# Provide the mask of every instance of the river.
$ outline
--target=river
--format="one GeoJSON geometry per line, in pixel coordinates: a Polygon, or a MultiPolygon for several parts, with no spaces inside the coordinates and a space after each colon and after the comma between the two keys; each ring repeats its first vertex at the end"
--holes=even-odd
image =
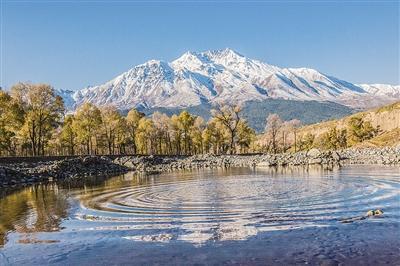
{"type": "Polygon", "coordinates": [[[319,167],[271,168],[237,168],[174,172],[155,175],[136,175],[132,173],[107,179],[94,178],[79,182],[42,184],[3,194],[0,199],[0,265],[107,265],[134,264],[183,265],[206,264],[282,265],[297,264],[326,265],[398,265],[400,258],[400,168],[395,166],[359,166],[355,165],[326,169],[319,167]],[[343,219],[363,216],[367,211],[378,209],[385,211],[382,216],[356,220],[350,223],[342,223],[343,219]]]}

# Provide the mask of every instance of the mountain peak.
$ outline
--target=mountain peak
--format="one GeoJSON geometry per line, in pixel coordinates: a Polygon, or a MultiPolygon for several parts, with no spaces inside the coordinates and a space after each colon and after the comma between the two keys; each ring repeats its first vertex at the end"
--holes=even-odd
{"type": "Polygon", "coordinates": [[[193,64],[194,62],[197,64],[205,64],[210,63],[213,61],[219,61],[223,60],[228,61],[241,61],[246,60],[246,57],[237,52],[232,49],[228,48],[216,50],[210,50],[199,52],[188,51],[172,62],[176,65],[183,64],[188,64],[186,63],[193,64]]]}
{"type": "MultiPolygon", "coordinates": [[[[231,102],[242,102],[254,100],[264,100],[270,98],[278,98],[290,100],[306,100],[331,101],[353,105],[367,96],[374,97],[379,94],[379,100],[392,101],[400,98],[400,86],[376,85],[371,86],[354,84],[324,74],[313,69],[305,68],[281,68],[248,58],[229,48],[199,52],[188,51],[170,63],[158,60],[151,60],[130,70],[102,85],[82,89],[73,95],[74,105],[78,106],[87,101],[100,105],[111,103],[122,109],[143,106],[148,108],[159,107],[184,107],[197,105],[203,103],[211,103],[220,101],[231,102]]],[[[62,93],[65,99],[71,94],[62,93]]]]}
{"type": "Polygon", "coordinates": [[[223,48],[225,49],[213,50],[209,50],[202,53],[202,54],[206,55],[211,58],[224,58],[237,59],[241,59],[245,58],[243,55],[234,50],[230,48],[223,48]]]}

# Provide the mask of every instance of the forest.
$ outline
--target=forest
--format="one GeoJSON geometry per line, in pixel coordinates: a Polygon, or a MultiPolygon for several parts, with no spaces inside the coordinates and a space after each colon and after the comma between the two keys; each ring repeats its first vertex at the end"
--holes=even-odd
{"type": "Polygon", "coordinates": [[[277,153],[284,152],[295,152],[316,147],[324,149],[341,149],[374,137],[380,131],[359,117],[353,117],[346,129],[338,130],[335,126],[317,139],[311,132],[300,136],[298,132],[302,124],[298,119],[284,121],[276,114],[269,114],[266,118],[266,127],[262,134],[257,135],[241,115],[242,106],[223,103],[212,106],[211,118],[207,121],[186,111],[169,116],[158,111],[149,116],[132,108],[125,117],[115,106],[96,106],[90,103],[86,103],[78,107],[73,113],[66,110],[62,99],[49,84],[17,83],[8,91],[0,89],[0,156],[26,156],[106,154],[144,154],[189,155],[206,153],[221,154],[229,154],[263,152],[277,153]]]}

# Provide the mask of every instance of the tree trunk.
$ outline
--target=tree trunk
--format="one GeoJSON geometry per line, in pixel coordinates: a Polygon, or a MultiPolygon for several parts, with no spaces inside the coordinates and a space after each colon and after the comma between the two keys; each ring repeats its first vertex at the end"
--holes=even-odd
{"type": "Polygon", "coordinates": [[[231,135],[230,146],[230,154],[234,154],[235,153],[234,148],[234,136],[235,138],[234,133],[235,132],[231,131],[231,135]]]}

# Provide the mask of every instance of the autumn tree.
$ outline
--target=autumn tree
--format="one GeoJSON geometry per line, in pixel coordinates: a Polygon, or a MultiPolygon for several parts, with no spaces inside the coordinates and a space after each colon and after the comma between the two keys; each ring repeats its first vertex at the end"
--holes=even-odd
{"type": "Polygon", "coordinates": [[[192,141],[193,145],[193,153],[196,154],[203,153],[203,148],[204,150],[203,143],[203,135],[202,137],[203,132],[206,127],[206,126],[205,122],[203,118],[198,116],[198,117],[195,118],[192,128],[191,127],[190,137],[192,141]]]}
{"type": "Polygon", "coordinates": [[[11,88],[12,95],[21,105],[25,113],[24,123],[21,129],[21,135],[27,138],[29,141],[31,148],[32,155],[44,155],[45,146],[51,135],[52,130],[58,127],[64,111],[64,106],[62,98],[56,95],[54,90],[50,85],[44,84],[29,84],[19,83],[11,88]]]}
{"type": "Polygon", "coordinates": [[[137,130],[139,126],[139,122],[145,115],[135,109],[131,109],[128,113],[126,119],[126,124],[128,132],[130,138],[129,139],[132,145],[134,155],[136,152],[137,154],[137,147],[136,138],[137,130]]]}
{"type": "Polygon", "coordinates": [[[179,117],[175,114],[171,116],[170,121],[171,139],[173,148],[173,152],[176,154],[181,154],[182,152],[181,144],[182,140],[182,133],[179,117]]]}
{"type": "Polygon", "coordinates": [[[101,133],[105,140],[108,151],[108,154],[113,154],[115,153],[116,141],[118,137],[119,132],[118,131],[121,125],[123,119],[121,115],[118,111],[114,106],[107,106],[100,109],[101,115],[101,133]]]}
{"type": "Polygon", "coordinates": [[[0,155],[6,153],[13,155],[16,151],[16,139],[17,133],[23,123],[24,119],[24,114],[21,105],[16,101],[6,92],[0,89],[0,155]]]}
{"type": "Polygon", "coordinates": [[[75,151],[76,141],[77,135],[73,127],[74,120],[74,116],[72,115],[67,115],[64,119],[60,134],[59,136],[62,147],[66,147],[69,155],[75,155],[75,151]]]}
{"type": "Polygon", "coordinates": [[[225,153],[226,149],[229,144],[226,140],[229,139],[230,134],[229,134],[227,129],[226,126],[222,125],[219,120],[218,120],[214,118],[207,123],[207,127],[204,129],[202,133],[203,145],[205,152],[210,152],[211,150],[214,154],[218,154],[225,153]]]}
{"type": "Polygon", "coordinates": [[[191,148],[191,143],[190,132],[193,125],[194,125],[195,117],[185,110],[180,113],[178,117],[178,128],[181,130],[182,134],[184,153],[185,154],[190,154],[191,148]]]}
{"type": "Polygon", "coordinates": [[[159,154],[167,154],[171,153],[171,149],[170,130],[170,118],[165,114],[159,112],[155,112],[154,114],[153,112],[152,118],[155,130],[154,134],[156,135],[157,143],[157,149],[159,154]]]}
{"type": "Polygon", "coordinates": [[[77,139],[82,145],[86,146],[86,154],[93,154],[93,142],[97,140],[96,135],[102,123],[102,119],[100,110],[94,105],[90,103],[85,103],[77,109],[74,120],[72,125],[77,135],[77,139]]]}
{"type": "Polygon", "coordinates": [[[138,126],[136,137],[138,152],[142,154],[153,154],[155,153],[154,144],[156,139],[155,136],[156,134],[153,121],[150,119],[145,117],[141,119],[140,118],[138,126]]]}
{"type": "Polygon", "coordinates": [[[239,124],[238,127],[238,144],[240,148],[240,152],[243,153],[247,152],[250,148],[251,143],[255,140],[255,135],[256,137],[255,131],[250,127],[248,125],[243,119],[239,124]]]}
{"type": "Polygon", "coordinates": [[[299,146],[299,150],[310,150],[314,145],[315,139],[315,135],[311,133],[306,133],[301,139],[300,137],[299,146]]]}
{"type": "Polygon", "coordinates": [[[294,146],[294,152],[297,152],[297,136],[298,130],[302,124],[300,120],[296,119],[293,119],[288,122],[288,125],[293,134],[294,142],[293,140],[294,146]]]}
{"type": "Polygon", "coordinates": [[[223,125],[229,133],[230,137],[230,143],[229,147],[230,149],[230,153],[233,154],[235,153],[235,144],[238,127],[239,123],[241,120],[240,116],[241,108],[239,105],[233,106],[235,105],[217,105],[215,109],[211,110],[212,117],[223,125]]]}
{"type": "Polygon", "coordinates": [[[118,121],[118,122],[115,135],[115,144],[118,148],[119,155],[120,154],[126,154],[127,152],[127,147],[129,146],[130,140],[126,117],[122,116],[121,117],[118,121]]]}
{"type": "Polygon", "coordinates": [[[319,140],[318,140],[320,148],[325,149],[331,149],[335,150],[341,148],[346,148],[347,146],[347,133],[346,129],[339,130],[335,127],[333,127],[327,132],[326,132],[320,136],[319,140]]]}

